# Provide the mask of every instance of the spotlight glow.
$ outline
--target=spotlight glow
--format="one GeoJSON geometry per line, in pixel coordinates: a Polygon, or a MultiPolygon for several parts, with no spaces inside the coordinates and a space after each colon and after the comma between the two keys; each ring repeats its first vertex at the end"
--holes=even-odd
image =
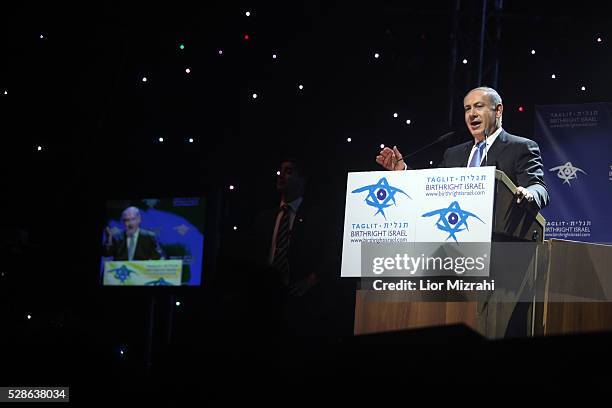
{"type": "Polygon", "coordinates": [[[179,47],[180,50],[183,50],[185,48],[184,44],[180,44],[179,47]]]}
{"type": "Polygon", "coordinates": [[[218,50],[218,54],[221,55],[223,55],[223,50],[219,49],[221,50],[218,50]]]}
{"type": "Polygon", "coordinates": [[[301,90],[303,90],[303,85],[301,84],[299,84],[298,88],[301,90]]]}
{"type": "Polygon", "coordinates": [[[586,89],[585,85],[584,87],[583,85],[581,88],[582,91],[585,91],[586,89]]]}
{"type": "Polygon", "coordinates": [[[410,125],[411,124],[411,120],[409,118],[407,121],[406,119],[406,124],[410,125]]]}
{"type": "Polygon", "coordinates": [[[429,164],[432,165],[433,165],[433,161],[430,161],[429,164]]]}
{"type": "Polygon", "coordinates": [[[551,77],[552,79],[556,79],[556,74],[552,74],[551,77]]]}
{"type": "Polygon", "coordinates": [[[277,59],[277,54],[272,54],[272,58],[275,59],[277,59]]]}
{"type": "Polygon", "coordinates": [[[164,138],[163,137],[159,137],[158,140],[161,144],[162,143],[164,142],[164,138]]]}
{"type": "Polygon", "coordinates": [[[185,71],[188,75],[191,71],[190,68],[186,68],[185,71]]]}
{"type": "Polygon", "coordinates": [[[251,14],[250,11],[246,11],[245,14],[248,18],[251,14]]]}
{"type": "Polygon", "coordinates": [[[533,54],[534,56],[536,52],[533,48],[531,51],[532,56],[533,54]]]}
{"type": "Polygon", "coordinates": [[[380,55],[379,53],[375,53],[374,56],[374,58],[378,59],[380,55]]]}
{"type": "Polygon", "coordinates": [[[398,117],[398,113],[393,113],[393,117],[396,118],[398,117]]]}
{"type": "Polygon", "coordinates": [[[253,93],[252,96],[253,99],[255,99],[259,96],[255,93],[253,93]]]}
{"type": "Polygon", "coordinates": [[[468,60],[467,59],[463,59],[462,62],[463,64],[467,64],[468,62],[468,60]]]}
{"type": "Polygon", "coordinates": [[[229,190],[234,190],[235,187],[232,185],[230,185],[229,188],[229,190]]]}
{"type": "Polygon", "coordinates": [[[243,37],[245,41],[248,41],[250,38],[251,37],[247,34],[246,33],[243,37]]]}
{"type": "Polygon", "coordinates": [[[380,148],[383,149],[384,149],[385,145],[384,144],[380,144],[380,148]]]}
{"type": "Polygon", "coordinates": [[[235,231],[239,228],[237,226],[233,226],[233,230],[235,231]]]}
{"type": "Polygon", "coordinates": [[[147,82],[147,77],[143,77],[142,80],[142,82],[147,82]]]}
{"type": "Polygon", "coordinates": [[[277,171],[276,174],[278,176],[280,176],[281,172],[279,171],[277,171]]]}
{"type": "Polygon", "coordinates": [[[523,106],[519,106],[518,109],[519,112],[524,112],[524,107],[523,106]]]}
{"type": "Polygon", "coordinates": [[[181,302],[180,301],[176,301],[175,304],[177,307],[181,305],[181,302]]]}
{"type": "Polygon", "coordinates": [[[600,43],[604,40],[600,37],[597,37],[596,41],[599,43],[600,43]]]}
{"type": "Polygon", "coordinates": [[[189,143],[193,143],[194,141],[194,139],[192,138],[190,138],[188,139],[189,143]]]}
{"type": "Polygon", "coordinates": [[[26,318],[29,320],[31,320],[32,317],[31,314],[27,314],[26,318]]]}
{"type": "Polygon", "coordinates": [[[7,90],[4,90],[3,94],[6,95],[8,94],[7,90]]]}
{"type": "Polygon", "coordinates": [[[348,143],[352,142],[352,138],[348,137],[346,140],[348,141],[346,142],[350,142],[348,143]]]}
{"type": "Polygon", "coordinates": [[[42,151],[42,146],[38,145],[37,147],[37,151],[42,151]]]}

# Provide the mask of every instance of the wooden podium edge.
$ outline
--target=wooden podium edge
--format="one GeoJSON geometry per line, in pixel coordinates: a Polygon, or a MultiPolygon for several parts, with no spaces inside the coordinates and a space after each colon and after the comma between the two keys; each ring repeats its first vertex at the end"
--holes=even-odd
{"type": "MultiPolygon", "coordinates": [[[[517,187],[509,178],[503,171],[496,169],[495,172],[495,178],[500,181],[514,194],[516,193],[517,187]]],[[[545,228],[546,222],[545,218],[541,215],[542,214],[538,211],[535,217],[538,222],[545,228]]]]}

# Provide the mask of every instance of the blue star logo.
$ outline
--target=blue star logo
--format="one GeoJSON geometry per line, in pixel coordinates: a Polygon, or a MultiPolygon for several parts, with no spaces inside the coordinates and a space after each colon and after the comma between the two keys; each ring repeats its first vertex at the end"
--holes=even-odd
{"type": "Polygon", "coordinates": [[[467,222],[469,217],[473,217],[484,223],[485,222],[473,213],[461,209],[458,201],[453,201],[448,208],[439,209],[423,214],[422,217],[428,217],[438,215],[439,218],[436,224],[437,228],[450,234],[446,239],[453,238],[457,243],[456,233],[466,230],[469,230],[467,222]]]}
{"type": "Polygon", "coordinates": [[[112,273],[114,274],[114,278],[118,280],[123,284],[129,278],[132,273],[136,274],[137,272],[134,271],[130,269],[127,266],[123,265],[121,267],[113,269],[107,271],[107,273],[112,273]]]}
{"type": "Polygon", "coordinates": [[[384,209],[392,205],[396,205],[395,194],[400,193],[405,195],[410,198],[405,192],[398,188],[389,185],[387,178],[383,177],[375,184],[361,187],[352,191],[352,193],[360,193],[366,191],[368,192],[365,201],[367,205],[377,208],[377,212],[373,215],[375,216],[380,213],[386,219],[384,209]]]}

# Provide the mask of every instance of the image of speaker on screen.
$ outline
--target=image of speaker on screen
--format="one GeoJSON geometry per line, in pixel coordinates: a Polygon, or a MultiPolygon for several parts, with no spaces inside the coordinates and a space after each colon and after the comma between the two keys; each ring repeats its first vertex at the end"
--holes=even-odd
{"type": "Polygon", "coordinates": [[[164,259],[164,255],[154,232],[141,228],[142,217],[138,208],[133,206],[125,209],[121,215],[121,221],[124,227],[124,230],[114,234],[110,227],[106,226],[106,236],[104,244],[104,256],[108,257],[112,257],[114,261],[118,261],[157,260],[164,259]]]}
{"type": "Polygon", "coordinates": [[[107,201],[104,226],[102,236],[102,252],[100,270],[103,285],[114,286],[124,286],[199,285],[202,277],[204,240],[205,206],[204,197],[160,197],[141,199],[130,198],[107,201]]]}

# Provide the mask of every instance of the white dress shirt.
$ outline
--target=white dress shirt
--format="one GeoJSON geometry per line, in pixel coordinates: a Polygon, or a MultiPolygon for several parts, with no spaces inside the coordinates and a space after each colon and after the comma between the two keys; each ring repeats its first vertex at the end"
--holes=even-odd
{"type": "MultiPolygon", "coordinates": [[[[487,153],[491,146],[495,141],[502,130],[501,126],[491,135],[486,138],[486,145],[481,159],[481,163],[483,162],[485,158],[485,154],[487,153]]],[[[467,164],[467,167],[469,167],[471,161],[474,154],[476,150],[476,144],[477,146],[476,140],[474,140],[474,144],[470,153],[467,164]]]]}

